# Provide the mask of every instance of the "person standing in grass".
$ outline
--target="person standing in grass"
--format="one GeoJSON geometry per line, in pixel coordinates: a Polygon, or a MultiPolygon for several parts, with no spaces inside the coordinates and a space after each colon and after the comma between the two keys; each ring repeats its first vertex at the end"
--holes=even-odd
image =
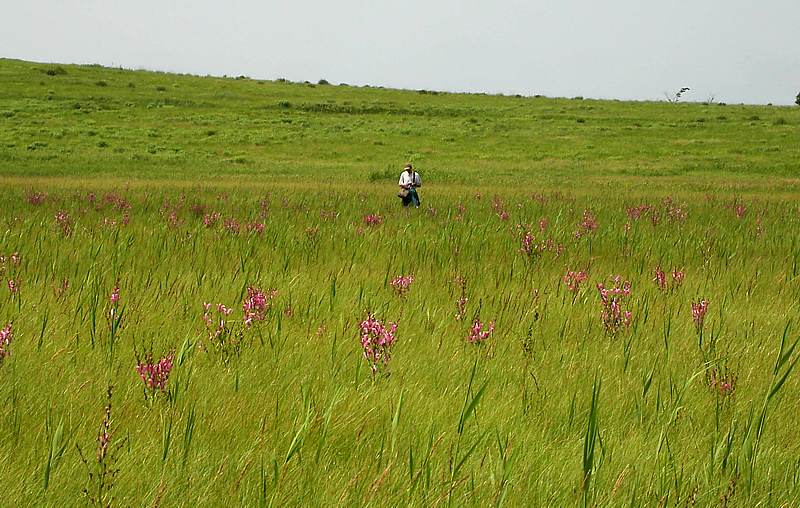
{"type": "Polygon", "coordinates": [[[418,208],[420,205],[419,197],[416,189],[422,185],[420,176],[413,168],[412,164],[409,163],[404,166],[404,170],[401,174],[399,180],[399,185],[400,189],[398,193],[398,197],[401,197],[403,206],[406,207],[412,204],[418,208]]]}

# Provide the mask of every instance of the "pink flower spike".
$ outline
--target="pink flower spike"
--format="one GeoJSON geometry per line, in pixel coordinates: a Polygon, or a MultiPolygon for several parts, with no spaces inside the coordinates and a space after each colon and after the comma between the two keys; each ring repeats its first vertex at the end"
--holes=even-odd
{"type": "Polygon", "coordinates": [[[695,326],[698,333],[702,332],[706,313],[707,313],[709,302],[704,299],[697,302],[692,302],[691,306],[692,312],[692,316],[695,326]]]}
{"type": "Polygon", "coordinates": [[[135,369],[147,389],[154,390],[158,390],[162,392],[166,391],[167,384],[173,365],[173,361],[174,355],[171,353],[157,362],[153,362],[152,354],[148,353],[143,362],[138,363],[135,369]]]}
{"type": "Polygon", "coordinates": [[[391,280],[390,284],[394,289],[397,295],[401,297],[401,298],[405,296],[414,280],[414,276],[410,274],[405,276],[401,275],[396,277],[391,280]]]}
{"type": "Polygon", "coordinates": [[[359,323],[359,328],[361,332],[360,341],[362,346],[364,358],[368,361],[373,376],[378,373],[380,369],[387,368],[391,357],[391,349],[395,342],[395,333],[397,329],[397,323],[390,323],[386,326],[376,319],[372,313],[369,313],[366,318],[359,323]]]}
{"type": "Polygon", "coordinates": [[[8,322],[5,327],[0,330],[0,364],[2,364],[3,360],[11,355],[9,347],[13,339],[12,322],[8,322]]]}
{"type": "Polygon", "coordinates": [[[473,344],[481,344],[491,336],[495,328],[495,322],[494,320],[488,323],[486,330],[484,330],[484,325],[477,317],[473,322],[467,340],[473,344]]]}

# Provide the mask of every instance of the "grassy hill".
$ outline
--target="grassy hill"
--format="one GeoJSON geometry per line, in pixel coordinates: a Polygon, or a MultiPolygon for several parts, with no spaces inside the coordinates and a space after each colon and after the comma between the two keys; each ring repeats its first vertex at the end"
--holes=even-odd
{"type": "Polygon", "coordinates": [[[574,178],[620,176],[713,178],[742,180],[752,176],[795,177],[800,173],[800,108],[686,103],[650,103],[458,94],[231,78],[202,77],[89,66],[43,64],[4,59],[0,63],[0,176],[121,176],[138,179],[190,179],[226,176],[283,179],[346,179],[364,182],[395,178],[399,165],[407,159],[415,161],[430,182],[470,184],[479,177],[483,183],[558,182],[574,178]]]}
{"type": "Polygon", "coordinates": [[[545,506],[800,506],[800,434],[797,429],[800,299],[799,108],[617,102],[450,94],[199,77],[1,60],[0,69],[0,481],[7,506],[545,506]],[[421,209],[402,208],[394,193],[399,169],[408,158],[416,162],[424,178],[421,209]]]}

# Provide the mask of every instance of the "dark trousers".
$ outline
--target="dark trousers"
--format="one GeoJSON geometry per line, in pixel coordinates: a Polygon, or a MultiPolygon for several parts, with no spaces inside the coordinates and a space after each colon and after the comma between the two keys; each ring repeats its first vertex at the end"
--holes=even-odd
{"type": "Polygon", "coordinates": [[[408,190],[408,195],[402,199],[403,206],[406,207],[412,204],[416,207],[420,207],[420,201],[416,189],[412,188],[408,190]]]}

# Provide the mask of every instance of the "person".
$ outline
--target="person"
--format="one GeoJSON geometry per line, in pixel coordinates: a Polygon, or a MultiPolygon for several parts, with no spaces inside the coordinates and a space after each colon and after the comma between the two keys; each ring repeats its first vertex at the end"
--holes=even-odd
{"type": "Polygon", "coordinates": [[[404,171],[401,173],[399,181],[400,193],[397,195],[402,198],[402,203],[404,207],[406,207],[412,204],[418,208],[420,205],[419,197],[416,189],[422,185],[421,179],[418,173],[413,168],[412,164],[409,163],[404,166],[404,171]]]}

